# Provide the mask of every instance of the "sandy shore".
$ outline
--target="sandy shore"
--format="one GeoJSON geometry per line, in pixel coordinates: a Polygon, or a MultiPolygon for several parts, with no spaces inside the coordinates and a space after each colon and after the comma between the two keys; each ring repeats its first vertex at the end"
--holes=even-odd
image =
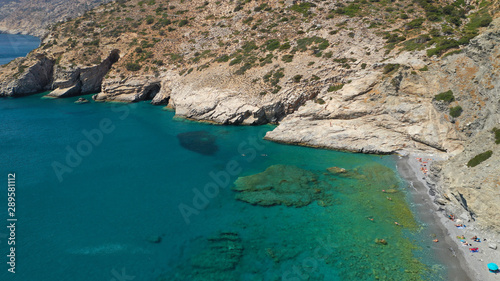
{"type": "Polygon", "coordinates": [[[495,274],[488,271],[487,264],[492,262],[500,265],[500,248],[495,250],[488,247],[488,243],[494,243],[500,245],[498,237],[490,234],[479,231],[475,226],[475,222],[471,221],[453,221],[448,218],[446,212],[438,205],[434,201],[434,192],[428,184],[429,180],[424,170],[434,161],[442,160],[443,155],[435,155],[417,154],[413,153],[408,156],[402,157],[398,157],[397,165],[400,175],[409,182],[412,196],[421,220],[425,224],[429,227],[429,231],[435,235],[439,242],[432,244],[433,250],[437,253],[438,257],[449,269],[449,273],[448,280],[479,280],[483,281],[496,280],[500,280],[500,274],[495,274]],[[465,240],[473,246],[463,246],[461,241],[456,236],[465,236],[465,240]],[[474,235],[478,237],[483,241],[481,243],[475,242],[471,239],[474,235]],[[459,229],[454,225],[460,223],[467,225],[464,229],[459,229]],[[468,248],[475,248],[479,248],[479,251],[475,253],[470,252],[468,248]]]}

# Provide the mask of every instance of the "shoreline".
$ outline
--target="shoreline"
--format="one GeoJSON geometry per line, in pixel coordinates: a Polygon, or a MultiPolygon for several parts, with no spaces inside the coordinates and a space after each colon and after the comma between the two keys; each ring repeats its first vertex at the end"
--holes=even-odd
{"type": "Polygon", "coordinates": [[[447,266],[448,280],[461,281],[471,280],[494,281],[500,280],[500,274],[490,273],[487,268],[487,264],[491,262],[500,264],[500,256],[499,249],[495,250],[488,247],[488,243],[495,243],[499,240],[494,235],[482,232],[475,227],[475,222],[471,221],[462,221],[467,227],[464,229],[459,229],[454,225],[461,222],[453,221],[447,218],[445,209],[434,201],[434,190],[428,183],[428,177],[421,169],[422,167],[417,158],[430,159],[426,164],[428,168],[432,161],[444,160],[444,154],[409,153],[407,156],[400,156],[396,159],[397,169],[401,178],[408,182],[410,187],[413,187],[410,191],[412,195],[412,200],[418,214],[418,219],[422,221],[429,232],[435,234],[435,238],[440,241],[432,244],[432,250],[436,253],[436,257],[447,266]],[[463,246],[459,239],[455,237],[464,235],[467,242],[472,244],[472,248],[478,247],[480,252],[474,253],[470,252],[468,246],[463,246]],[[483,241],[479,243],[472,241],[471,237],[476,235],[481,239],[487,238],[487,241],[483,241]]]}

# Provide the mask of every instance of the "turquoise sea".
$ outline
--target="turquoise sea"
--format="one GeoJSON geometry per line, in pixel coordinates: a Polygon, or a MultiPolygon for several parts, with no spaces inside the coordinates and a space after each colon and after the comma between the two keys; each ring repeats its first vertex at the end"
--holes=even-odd
{"type": "Polygon", "coordinates": [[[7,226],[7,174],[16,173],[16,274],[7,272],[8,232],[4,225],[0,231],[1,267],[0,280],[40,281],[65,280],[79,281],[96,280],[114,281],[129,280],[428,280],[445,280],[446,268],[436,260],[429,246],[429,234],[413,214],[406,184],[396,174],[394,157],[346,153],[278,144],[260,139],[273,126],[219,126],[174,119],[174,113],[145,102],[130,105],[107,103],[74,104],[74,99],[41,99],[42,94],[28,97],[0,100],[0,174],[4,186],[0,195],[0,219],[7,226]],[[385,238],[387,245],[375,242],[385,238]],[[346,170],[329,169],[336,166],[346,170]]]}
{"type": "Polygon", "coordinates": [[[36,37],[27,35],[18,35],[4,34],[0,34],[0,65],[5,64],[18,57],[22,57],[29,53],[32,50],[36,48],[40,45],[40,39],[36,37]]]}
{"type": "MultiPolygon", "coordinates": [[[[279,280],[288,281],[311,280],[446,280],[447,272],[432,250],[429,230],[418,219],[407,184],[396,174],[394,157],[356,154],[284,145],[262,140],[263,135],[274,127],[220,126],[199,123],[174,118],[174,113],[145,102],[134,104],[95,103],[75,104],[75,99],[43,99],[40,94],[23,98],[0,99],[0,177],[4,179],[0,194],[0,219],[3,225],[0,229],[0,280],[39,281],[66,280],[78,281],[97,280],[109,281],[154,280],[279,280]],[[13,218],[8,212],[8,173],[15,173],[15,212],[13,218]],[[7,227],[9,219],[16,218],[14,237],[7,227]],[[8,264],[10,251],[15,245],[15,264],[8,264]],[[6,271],[15,265],[15,274],[6,271]]],[[[0,64],[27,53],[40,44],[37,38],[0,34],[0,64]]]]}

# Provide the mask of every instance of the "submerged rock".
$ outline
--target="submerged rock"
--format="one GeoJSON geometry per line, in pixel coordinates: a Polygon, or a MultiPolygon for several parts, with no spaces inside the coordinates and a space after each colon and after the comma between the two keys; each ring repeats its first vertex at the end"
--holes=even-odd
{"type": "Polygon", "coordinates": [[[157,244],[161,242],[162,240],[161,236],[152,236],[148,238],[148,242],[157,244]]]}
{"type": "Polygon", "coordinates": [[[171,276],[167,274],[159,277],[155,280],[162,281],[182,281],[186,280],[201,281],[207,280],[214,281],[238,280],[236,269],[243,255],[244,246],[238,233],[232,232],[222,232],[214,236],[209,238],[204,241],[205,249],[191,257],[190,261],[182,264],[171,276]]]}
{"type": "Polygon", "coordinates": [[[268,168],[264,172],[253,175],[238,178],[234,184],[233,190],[239,192],[234,196],[239,200],[247,202],[254,205],[268,206],[281,205],[298,207],[302,207],[308,205],[313,201],[321,199],[322,203],[321,206],[328,206],[333,200],[332,194],[327,192],[333,188],[330,184],[318,180],[318,175],[312,172],[294,166],[280,165],[275,165],[268,168]]]}
{"type": "Polygon", "coordinates": [[[192,265],[196,268],[200,268],[215,272],[232,270],[236,267],[243,253],[243,246],[240,238],[237,233],[229,232],[223,232],[218,235],[210,238],[208,238],[209,245],[207,250],[192,258],[192,265]]]}
{"type": "Polygon", "coordinates": [[[327,168],[327,172],[328,171],[333,174],[335,174],[346,173],[347,171],[346,169],[334,166],[334,167],[327,168]]]}
{"type": "Polygon", "coordinates": [[[89,103],[89,100],[88,100],[84,98],[80,98],[76,101],[74,102],[80,104],[85,103],[89,103]]]}
{"type": "Polygon", "coordinates": [[[212,155],[216,153],[219,147],[216,144],[216,137],[208,132],[206,131],[193,131],[195,132],[190,132],[178,134],[177,137],[179,140],[181,146],[186,149],[205,155],[212,155]]]}

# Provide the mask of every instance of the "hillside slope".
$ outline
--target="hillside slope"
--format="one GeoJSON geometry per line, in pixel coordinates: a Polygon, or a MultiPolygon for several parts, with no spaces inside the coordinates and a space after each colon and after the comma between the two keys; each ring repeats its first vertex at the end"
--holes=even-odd
{"type": "Polygon", "coordinates": [[[85,12],[102,3],[110,2],[112,0],[20,0],[16,1],[8,0],[2,0],[0,3],[0,32],[5,32],[15,34],[19,33],[32,35],[42,37],[48,30],[49,25],[64,20],[68,18],[80,16],[85,12]]]}

